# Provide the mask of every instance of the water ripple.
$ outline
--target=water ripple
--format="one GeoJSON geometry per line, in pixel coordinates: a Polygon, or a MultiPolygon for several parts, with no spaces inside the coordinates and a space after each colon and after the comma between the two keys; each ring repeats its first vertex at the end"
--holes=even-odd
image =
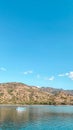
{"type": "Polygon", "coordinates": [[[73,106],[28,106],[26,110],[27,111],[17,112],[16,107],[0,107],[0,130],[73,130],[73,106]]]}

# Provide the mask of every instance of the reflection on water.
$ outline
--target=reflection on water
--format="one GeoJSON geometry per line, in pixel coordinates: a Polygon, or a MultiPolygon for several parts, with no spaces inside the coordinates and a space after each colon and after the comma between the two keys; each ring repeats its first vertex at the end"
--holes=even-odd
{"type": "MultiPolygon", "coordinates": [[[[65,130],[70,129],[68,130],[73,130],[73,107],[71,106],[26,106],[26,111],[20,111],[22,112],[17,111],[17,107],[4,107],[0,106],[0,130],[65,130]]],[[[25,107],[24,108],[25,110],[25,107]]]]}

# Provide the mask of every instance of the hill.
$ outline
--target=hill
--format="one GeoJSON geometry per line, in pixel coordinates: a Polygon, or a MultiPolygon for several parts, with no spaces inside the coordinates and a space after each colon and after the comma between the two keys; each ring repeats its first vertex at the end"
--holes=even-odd
{"type": "Polygon", "coordinates": [[[13,82],[11,83],[1,83],[0,86],[0,104],[24,104],[22,105],[27,104],[41,104],[56,105],[73,105],[73,89],[72,91],[70,90],[56,89],[48,87],[44,88],[46,87],[37,88],[39,87],[33,86],[29,86],[25,84],[21,83],[13,82]]]}

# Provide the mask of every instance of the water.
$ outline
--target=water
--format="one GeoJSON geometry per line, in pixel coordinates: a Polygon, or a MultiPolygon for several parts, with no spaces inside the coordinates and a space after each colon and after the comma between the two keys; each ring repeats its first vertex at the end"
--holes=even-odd
{"type": "Polygon", "coordinates": [[[73,130],[73,106],[27,106],[22,108],[12,107],[14,106],[8,107],[0,106],[0,130],[73,130]],[[20,108],[20,112],[19,110],[20,108]]]}

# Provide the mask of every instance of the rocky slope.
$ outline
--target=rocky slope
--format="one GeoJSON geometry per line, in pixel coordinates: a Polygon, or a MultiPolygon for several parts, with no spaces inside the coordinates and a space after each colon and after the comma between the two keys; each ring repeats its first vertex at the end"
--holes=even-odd
{"type": "Polygon", "coordinates": [[[15,83],[5,83],[0,84],[0,104],[42,104],[57,105],[73,105],[73,91],[66,90],[60,89],[56,89],[48,87],[47,88],[43,87],[39,88],[34,86],[29,86],[22,83],[18,83],[14,82],[15,83]]]}

